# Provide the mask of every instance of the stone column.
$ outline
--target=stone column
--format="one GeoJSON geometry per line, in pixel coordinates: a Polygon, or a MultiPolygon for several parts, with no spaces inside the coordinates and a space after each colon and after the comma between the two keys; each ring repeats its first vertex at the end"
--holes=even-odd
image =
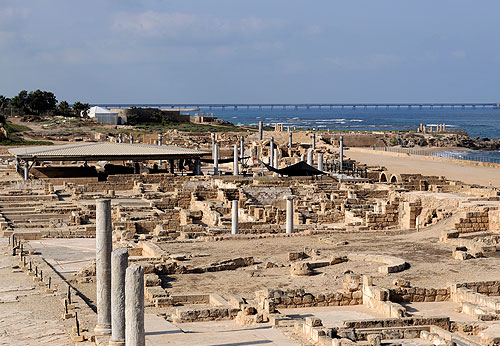
{"type": "Polygon", "coordinates": [[[293,221],[293,215],[294,211],[293,206],[293,202],[294,196],[287,196],[286,199],[286,233],[289,234],[293,233],[294,224],[293,221]]]}
{"type": "Polygon", "coordinates": [[[212,150],[212,155],[214,158],[215,154],[215,134],[213,133],[211,133],[212,150]]]}
{"type": "Polygon", "coordinates": [[[125,346],[145,346],[144,310],[144,270],[140,265],[134,264],[126,269],[125,286],[125,319],[126,323],[125,342],[125,346]]]}
{"type": "Polygon", "coordinates": [[[200,159],[195,159],[194,163],[195,167],[194,172],[195,175],[200,175],[202,174],[201,169],[201,164],[200,159]]]}
{"type": "Polygon", "coordinates": [[[270,141],[269,156],[269,165],[273,167],[274,167],[273,159],[274,147],[274,137],[271,137],[270,141]]]}
{"type": "Polygon", "coordinates": [[[98,199],[96,205],[96,275],[97,297],[97,324],[94,331],[99,335],[111,334],[111,263],[112,241],[111,203],[111,199],[98,199]]]}
{"type": "Polygon", "coordinates": [[[316,135],[317,134],[313,133],[312,140],[312,149],[315,150],[316,148],[316,135]]]}
{"type": "Polygon", "coordinates": [[[236,176],[239,174],[238,159],[238,145],[235,144],[234,147],[233,165],[233,175],[236,176]]]}
{"type": "Polygon", "coordinates": [[[274,148],[273,156],[274,154],[273,162],[274,166],[272,166],[276,169],[280,168],[279,167],[279,153],[278,148],[274,148]]]}
{"type": "Polygon", "coordinates": [[[263,138],[263,121],[259,121],[259,140],[262,140],[263,138]]]}
{"type": "Polygon", "coordinates": [[[339,158],[340,172],[344,171],[343,170],[343,136],[340,136],[340,141],[339,148],[340,146],[339,153],[339,158]]]}
{"type": "Polygon", "coordinates": [[[305,161],[305,154],[301,154],[300,161],[303,161],[301,162],[305,161]]]}
{"type": "Polygon", "coordinates": [[[231,234],[238,234],[239,230],[238,210],[238,200],[232,200],[232,225],[231,234]]]}
{"type": "Polygon", "coordinates": [[[111,346],[125,345],[125,275],[128,264],[128,251],[124,248],[118,248],[112,252],[111,261],[111,293],[112,291],[111,300],[111,313],[112,335],[109,344],[111,346]]]}
{"type": "Polygon", "coordinates": [[[308,148],[307,155],[307,164],[312,166],[313,164],[313,150],[311,147],[309,150],[308,148]]]}
{"type": "Polygon", "coordinates": [[[24,180],[29,180],[29,162],[27,161],[25,161],[24,170],[24,180]]]}
{"type": "Polygon", "coordinates": [[[122,143],[122,135],[121,132],[118,136],[118,143],[122,143]]]}
{"type": "Polygon", "coordinates": [[[219,149],[219,145],[216,143],[214,146],[214,158],[213,156],[214,162],[214,175],[219,175],[218,166],[219,149]]]}
{"type": "Polygon", "coordinates": [[[323,162],[323,153],[318,153],[318,170],[323,171],[324,167],[323,162]]]}
{"type": "Polygon", "coordinates": [[[240,138],[240,159],[242,165],[244,162],[244,138],[242,135],[240,138]]]}
{"type": "MultiPolygon", "coordinates": [[[[158,134],[158,146],[162,146],[162,135],[160,134],[158,134]]],[[[160,160],[162,159],[158,160],[158,165],[161,166],[162,164],[162,160],[160,160]]]]}
{"type": "Polygon", "coordinates": [[[130,137],[130,144],[134,144],[134,138],[132,134],[130,137]]]}
{"type": "Polygon", "coordinates": [[[293,137],[293,133],[291,132],[289,132],[289,141],[288,148],[291,149],[292,149],[292,148],[293,140],[292,142],[293,137]]]}

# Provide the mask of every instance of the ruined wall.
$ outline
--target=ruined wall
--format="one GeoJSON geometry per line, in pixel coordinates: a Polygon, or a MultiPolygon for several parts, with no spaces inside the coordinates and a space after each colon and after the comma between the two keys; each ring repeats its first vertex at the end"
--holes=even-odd
{"type": "Polygon", "coordinates": [[[455,224],[455,229],[461,233],[465,233],[483,231],[488,231],[489,227],[489,220],[488,209],[484,209],[483,211],[476,211],[466,212],[464,217],[461,217],[459,222],[455,224]]]}

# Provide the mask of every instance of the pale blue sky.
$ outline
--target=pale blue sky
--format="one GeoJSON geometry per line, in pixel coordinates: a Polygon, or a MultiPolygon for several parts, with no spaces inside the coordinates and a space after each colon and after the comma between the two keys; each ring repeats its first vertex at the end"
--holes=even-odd
{"type": "Polygon", "coordinates": [[[53,91],[60,100],[100,103],[201,102],[288,102],[446,102],[500,102],[498,75],[500,69],[500,1],[496,0],[389,0],[342,1],[326,0],[297,1],[293,0],[185,0],[181,1],[151,0],[0,0],[0,94],[12,96],[22,89],[43,89],[53,91]]]}

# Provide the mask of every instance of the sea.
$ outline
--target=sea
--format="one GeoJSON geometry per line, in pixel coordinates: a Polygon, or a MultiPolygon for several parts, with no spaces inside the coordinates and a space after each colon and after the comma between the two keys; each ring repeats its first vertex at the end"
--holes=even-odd
{"type": "MultiPolygon", "coordinates": [[[[224,109],[218,108],[201,108],[199,112],[212,113],[216,117],[240,125],[257,126],[259,121],[263,121],[264,125],[274,126],[275,123],[283,123],[285,128],[288,126],[307,129],[330,130],[378,131],[399,130],[416,130],[420,123],[430,126],[445,123],[448,129],[457,129],[464,130],[473,138],[482,138],[496,139],[500,138],[500,109],[489,107],[464,108],[460,107],[433,107],[410,107],[392,108],[382,107],[356,107],[332,108],[326,107],[296,108],[284,108],[280,107],[268,108],[252,108],[240,107],[236,109],[231,106],[224,109]]],[[[481,151],[468,150],[464,151],[445,151],[434,155],[477,161],[495,162],[500,163],[500,151],[481,151]]]]}

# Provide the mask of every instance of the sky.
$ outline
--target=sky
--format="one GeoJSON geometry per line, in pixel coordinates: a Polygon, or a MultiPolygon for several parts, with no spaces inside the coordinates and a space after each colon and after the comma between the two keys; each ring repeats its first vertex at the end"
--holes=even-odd
{"type": "Polygon", "coordinates": [[[55,93],[59,101],[99,103],[292,103],[406,102],[500,102],[498,75],[500,68],[500,0],[344,0],[246,0],[140,0],[0,0],[0,94],[12,97],[22,90],[47,90],[55,93]]]}

